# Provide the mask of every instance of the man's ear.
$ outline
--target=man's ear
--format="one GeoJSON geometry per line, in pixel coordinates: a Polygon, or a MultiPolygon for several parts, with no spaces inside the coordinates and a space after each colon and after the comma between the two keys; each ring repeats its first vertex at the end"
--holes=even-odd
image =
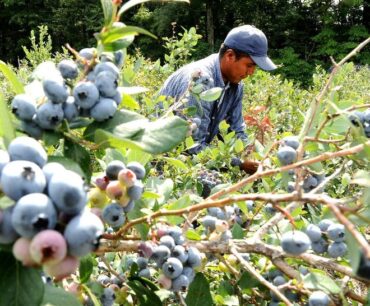
{"type": "Polygon", "coordinates": [[[229,49],[227,50],[226,51],[224,55],[225,57],[228,61],[235,61],[236,57],[234,50],[230,49],[229,49]]]}

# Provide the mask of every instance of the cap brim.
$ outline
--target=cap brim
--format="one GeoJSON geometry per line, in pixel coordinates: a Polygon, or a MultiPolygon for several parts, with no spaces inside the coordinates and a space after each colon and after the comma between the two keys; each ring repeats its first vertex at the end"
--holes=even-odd
{"type": "Polygon", "coordinates": [[[277,67],[271,60],[270,58],[266,56],[264,57],[250,56],[257,65],[262,69],[268,71],[275,70],[277,67]]]}

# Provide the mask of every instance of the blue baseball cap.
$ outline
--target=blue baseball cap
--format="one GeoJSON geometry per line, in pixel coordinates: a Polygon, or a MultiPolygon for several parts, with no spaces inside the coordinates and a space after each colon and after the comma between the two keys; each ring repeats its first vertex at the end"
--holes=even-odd
{"type": "Polygon", "coordinates": [[[268,45],[267,39],[265,35],[262,31],[251,25],[244,25],[235,28],[230,31],[227,35],[224,42],[225,45],[232,49],[236,49],[250,56],[257,65],[262,69],[268,71],[276,69],[277,67],[267,55],[268,45]]]}

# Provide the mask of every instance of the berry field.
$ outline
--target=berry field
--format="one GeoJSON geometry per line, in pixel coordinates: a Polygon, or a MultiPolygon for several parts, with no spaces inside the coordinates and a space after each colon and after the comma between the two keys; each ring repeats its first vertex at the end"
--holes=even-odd
{"type": "Polygon", "coordinates": [[[244,117],[249,137],[247,145],[230,133],[226,121],[220,124],[221,141],[216,139],[200,153],[189,155],[201,122],[195,115],[202,103],[212,103],[220,97],[222,89],[208,86],[213,82],[196,71],[192,74],[186,94],[176,100],[166,100],[156,93],[180,61],[193,51],[199,38],[193,27],[177,41],[169,41],[165,64],[126,52],[138,34],[157,39],[154,35],[139,27],[125,25],[122,21],[128,9],[147,0],[114,1],[101,0],[104,24],[96,36],[97,44],[76,51],[72,42],[65,47],[64,53],[38,55],[45,46],[43,40],[16,68],[0,60],[0,306],[39,305],[69,306],[158,305],[204,306],[219,305],[301,305],[318,306],[341,305],[370,305],[370,171],[370,70],[368,66],[357,67],[352,61],[355,55],[368,46],[370,38],[360,43],[345,58],[333,59],[333,68],[329,73],[317,67],[310,89],[303,89],[289,80],[260,71],[244,81],[244,117]],[[188,95],[196,96],[199,106],[186,108],[188,95]]]}

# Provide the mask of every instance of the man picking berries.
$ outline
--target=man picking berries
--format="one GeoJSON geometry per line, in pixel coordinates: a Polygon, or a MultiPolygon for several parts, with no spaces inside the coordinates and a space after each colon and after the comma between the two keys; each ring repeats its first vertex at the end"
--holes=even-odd
{"type": "MultiPolygon", "coordinates": [[[[201,83],[204,85],[202,90],[214,87],[219,87],[223,89],[219,99],[213,102],[200,101],[202,110],[198,110],[197,117],[200,122],[197,132],[193,136],[197,143],[190,149],[189,153],[195,154],[205,148],[219,132],[219,123],[224,120],[230,125],[230,131],[235,131],[237,137],[246,142],[247,138],[242,112],[243,86],[242,80],[248,76],[253,74],[257,64],[262,70],[270,71],[277,68],[267,55],[268,45],[266,36],[262,31],[251,25],[244,25],[232,29],[227,35],[218,53],[209,56],[205,58],[187,65],[174,72],[166,81],[160,92],[161,95],[173,97],[176,100],[180,99],[188,89],[190,82],[201,83]]],[[[196,98],[190,95],[188,98],[187,106],[198,106],[196,98]]]]}

